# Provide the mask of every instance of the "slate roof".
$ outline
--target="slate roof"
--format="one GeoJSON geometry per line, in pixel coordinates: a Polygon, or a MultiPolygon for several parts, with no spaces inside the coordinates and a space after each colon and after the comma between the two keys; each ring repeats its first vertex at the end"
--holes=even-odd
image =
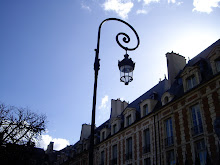
{"type": "Polygon", "coordinates": [[[210,53],[215,47],[220,46],[220,39],[218,40],[203,51],[189,61],[187,65],[188,65],[192,66],[200,60],[203,59],[207,59],[207,57],[210,53]]]}

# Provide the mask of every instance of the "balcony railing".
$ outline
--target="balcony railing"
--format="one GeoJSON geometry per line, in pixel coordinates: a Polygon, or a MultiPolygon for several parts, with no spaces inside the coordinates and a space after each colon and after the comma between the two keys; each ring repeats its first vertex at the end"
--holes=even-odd
{"type": "Polygon", "coordinates": [[[199,125],[192,127],[192,136],[195,136],[200,134],[203,133],[203,126],[202,125],[199,125]]]}
{"type": "Polygon", "coordinates": [[[113,158],[111,161],[111,165],[117,165],[117,158],[113,158]]]}
{"type": "Polygon", "coordinates": [[[143,149],[143,153],[147,153],[150,152],[150,144],[148,144],[144,146],[143,149]]]}
{"type": "Polygon", "coordinates": [[[166,147],[170,146],[174,144],[173,136],[171,136],[166,138],[165,139],[165,145],[166,147]]]}
{"type": "Polygon", "coordinates": [[[126,154],[126,160],[128,160],[132,159],[132,152],[130,152],[126,154]]]}

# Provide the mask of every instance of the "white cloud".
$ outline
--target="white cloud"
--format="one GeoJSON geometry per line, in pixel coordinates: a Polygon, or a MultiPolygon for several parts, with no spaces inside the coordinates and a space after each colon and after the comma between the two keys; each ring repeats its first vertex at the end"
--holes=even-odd
{"type": "Polygon", "coordinates": [[[99,109],[101,109],[106,108],[108,101],[108,95],[105,95],[102,99],[101,106],[100,104],[99,109]]]}
{"type": "Polygon", "coordinates": [[[141,10],[137,10],[137,12],[135,13],[140,14],[147,14],[147,11],[143,9],[141,10]]]}
{"type": "Polygon", "coordinates": [[[218,2],[219,4],[220,0],[194,0],[193,4],[195,8],[194,7],[193,11],[197,11],[202,12],[210,13],[212,12],[212,8],[215,7],[219,7],[218,2]]]}
{"type": "Polygon", "coordinates": [[[151,3],[157,3],[161,0],[144,0],[144,4],[147,5],[151,3]]]}
{"type": "Polygon", "coordinates": [[[37,147],[43,148],[45,151],[47,148],[47,147],[50,142],[54,142],[54,150],[60,150],[64,148],[68,145],[70,144],[68,140],[60,138],[53,138],[49,135],[41,135],[41,139],[39,142],[38,140],[37,147]]]}
{"type": "Polygon", "coordinates": [[[82,9],[84,9],[90,11],[91,11],[91,8],[88,6],[82,3],[81,4],[82,9]]]}
{"type": "Polygon", "coordinates": [[[176,3],[176,0],[168,0],[168,3],[176,3]]]}
{"type": "Polygon", "coordinates": [[[103,123],[104,122],[109,119],[110,113],[110,108],[111,110],[109,103],[109,99],[108,95],[105,95],[102,99],[101,104],[98,108],[97,115],[97,119],[96,124],[99,125],[103,123]]]}
{"type": "Polygon", "coordinates": [[[128,17],[128,14],[131,10],[134,4],[130,1],[132,0],[106,0],[104,4],[103,3],[104,10],[108,11],[112,11],[116,12],[119,16],[125,19],[128,17]]]}

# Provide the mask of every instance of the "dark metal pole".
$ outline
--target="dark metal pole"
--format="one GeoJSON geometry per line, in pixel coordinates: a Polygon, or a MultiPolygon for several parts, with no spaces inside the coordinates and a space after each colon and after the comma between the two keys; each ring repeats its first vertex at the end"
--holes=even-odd
{"type": "Polygon", "coordinates": [[[102,24],[107,21],[112,20],[118,21],[123,23],[130,27],[133,31],[135,34],[137,38],[137,46],[133,48],[128,48],[123,46],[119,41],[118,37],[121,35],[125,36],[124,37],[123,40],[125,43],[129,43],[130,41],[130,37],[125,33],[118,33],[116,37],[116,41],[120,47],[126,50],[126,51],[129,50],[131,51],[136,49],[139,45],[140,41],[139,42],[139,37],[137,33],[133,27],[126,22],[122,20],[115,18],[109,18],[107,19],[106,19],[100,24],[98,32],[97,49],[95,49],[96,54],[95,59],[94,65],[95,77],[94,84],[93,101],[92,114],[91,131],[90,140],[89,157],[89,165],[93,165],[94,161],[93,156],[94,158],[94,140],[95,120],[96,102],[97,86],[98,72],[100,68],[100,65],[99,60],[100,62],[99,55],[99,50],[100,36],[102,24]]]}

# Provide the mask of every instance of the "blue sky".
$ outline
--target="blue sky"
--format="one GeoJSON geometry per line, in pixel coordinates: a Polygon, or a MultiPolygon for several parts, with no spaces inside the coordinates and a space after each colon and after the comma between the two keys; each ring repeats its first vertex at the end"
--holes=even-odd
{"type": "Polygon", "coordinates": [[[19,107],[27,107],[36,112],[46,114],[48,122],[47,132],[43,136],[39,147],[45,147],[52,139],[55,143],[55,149],[59,150],[68,144],[73,144],[79,140],[82,123],[91,123],[91,115],[94,75],[93,66],[97,41],[98,26],[105,18],[114,17],[123,19],[133,26],[139,35],[141,44],[137,50],[128,53],[136,64],[134,72],[134,81],[127,86],[119,81],[118,60],[122,60],[125,53],[116,43],[115,38],[118,32],[127,32],[131,37],[131,45],[136,42],[132,32],[124,24],[114,21],[106,22],[102,27],[100,50],[101,68],[99,74],[98,85],[96,122],[97,126],[109,118],[110,110],[110,100],[119,98],[131,102],[159,82],[167,74],[165,53],[173,51],[185,56],[187,60],[193,57],[220,38],[220,0],[193,0],[189,1],[177,0],[18,0],[0,0],[0,73],[1,77],[0,90],[0,102],[19,107]]]}

